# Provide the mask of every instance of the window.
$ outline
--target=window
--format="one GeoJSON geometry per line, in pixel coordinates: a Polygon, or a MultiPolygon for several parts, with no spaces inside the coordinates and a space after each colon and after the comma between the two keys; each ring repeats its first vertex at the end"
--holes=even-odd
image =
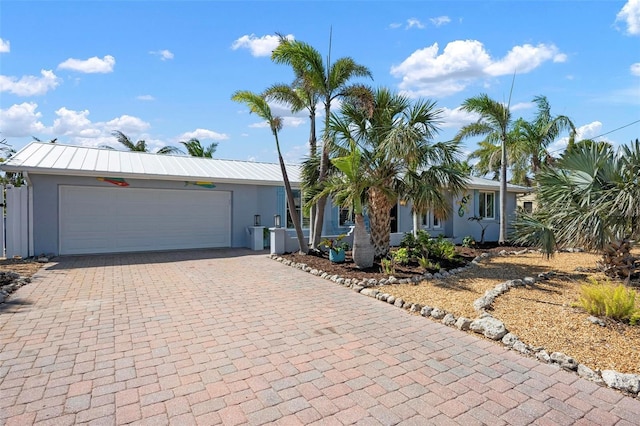
{"type": "Polygon", "coordinates": [[[479,216],[485,219],[494,219],[495,217],[494,207],[495,203],[495,193],[491,192],[479,192],[479,216]]]}
{"type": "Polygon", "coordinates": [[[422,227],[427,228],[438,229],[442,228],[442,225],[440,219],[432,213],[430,211],[428,214],[422,215],[421,221],[422,227]]]}
{"type": "Polygon", "coordinates": [[[354,225],[354,216],[353,212],[350,212],[349,209],[345,209],[341,208],[339,211],[339,226],[342,227],[346,227],[354,225]]]}
{"type": "MultiPolygon", "coordinates": [[[[302,198],[300,190],[292,190],[294,201],[295,207],[295,211],[301,221],[302,228],[309,228],[309,217],[302,214],[302,198]]],[[[289,204],[287,203],[286,214],[286,228],[294,228],[293,221],[291,217],[291,213],[289,204]]]]}
{"type": "Polygon", "coordinates": [[[525,201],[523,204],[524,211],[527,213],[532,213],[533,209],[533,202],[531,201],[525,201]]]}

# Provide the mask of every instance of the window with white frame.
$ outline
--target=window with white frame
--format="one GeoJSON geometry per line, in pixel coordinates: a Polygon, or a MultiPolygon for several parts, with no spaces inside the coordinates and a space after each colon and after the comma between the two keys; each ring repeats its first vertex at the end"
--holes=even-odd
{"type": "Polygon", "coordinates": [[[421,222],[423,227],[425,228],[440,229],[442,228],[442,224],[439,218],[436,216],[431,212],[428,213],[423,215],[422,214],[421,222]]]}
{"type": "Polygon", "coordinates": [[[479,192],[479,216],[485,219],[495,219],[495,192],[479,192]]]}
{"type": "MultiPolygon", "coordinates": [[[[301,190],[295,189],[292,190],[295,207],[295,213],[299,217],[301,222],[302,228],[309,228],[309,216],[303,215],[302,206],[302,197],[301,190]]],[[[286,212],[286,228],[294,228],[290,207],[287,201],[286,212]]]]}

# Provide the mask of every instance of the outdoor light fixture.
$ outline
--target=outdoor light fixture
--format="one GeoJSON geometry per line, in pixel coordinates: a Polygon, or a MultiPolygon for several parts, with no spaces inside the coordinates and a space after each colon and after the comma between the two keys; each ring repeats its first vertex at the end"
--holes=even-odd
{"type": "Polygon", "coordinates": [[[281,226],[281,216],[277,214],[275,215],[274,216],[274,227],[276,228],[280,228],[281,226]]]}
{"type": "Polygon", "coordinates": [[[256,227],[261,225],[261,216],[259,214],[255,214],[257,215],[254,215],[254,226],[256,226],[256,227]]]}

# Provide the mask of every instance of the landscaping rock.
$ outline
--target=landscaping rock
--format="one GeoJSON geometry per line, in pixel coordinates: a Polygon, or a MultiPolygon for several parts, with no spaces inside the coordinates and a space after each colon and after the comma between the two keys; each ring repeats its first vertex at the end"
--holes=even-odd
{"type": "Polygon", "coordinates": [[[434,308],[431,312],[430,316],[436,319],[440,319],[444,318],[447,313],[445,311],[438,308],[434,308]]]}
{"type": "Polygon", "coordinates": [[[535,278],[531,277],[525,277],[523,280],[523,282],[527,285],[531,285],[535,283],[536,282],[535,278]]]}
{"type": "Polygon", "coordinates": [[[604,384],[602,377],[596,372],[588,367],[582,364],[578,364],[577,370],[577,374],[581,377],[599,384],[604,384]]]}
{"type": "Polygon", "coordinates": [[[364,288],[363,286],[357,285],[353,285],[352,288],[355,292],[361,292],[364,288]]]}
{"type": "Polygon", "coordinates": [[[530,347],[523,342],[519,340],[518,340],[513,344],[512,348],[516,351],[522,353],[522,354],[527,355],[531,354],[531,352],[530,347]]]}
{"type": "Polygon", "coordinates": [[[519,339],[519,338],[515,335],[511,333],[508,333],[503,336],[502,340],[501,340],[503,344],[509,347],[513,347],[514,343],[520,340],[519,339]]]}
{"type": "Polygon", "coordinates": [[[632,394],[638,394],[640,391],[640,376],[633,374],[627,374],[619,373],[615,371],[611,370],[602,370],[602,378],[609,387],[631,393],[632,394]]]}
{"type": "Polygon", "coordinates": [[[455,325],[459,330],[465,331],[469,330],[470,325],[472,321],[470,319],[463,317],[459,317],[456,322],[455,325]]]}
{"type": "Polygon", "coordinates": [[[475,320],[470,324],[470,329],[475,332],[483,334],[484,336],[493,340],[499,340],[503,338],[507,333],[506,329],[503,322],[493,317],[489,316],[485,316],[475,320]]]}
{"type": "Polygon", "coordinates": [[[394,304],[396,299],[395,296],[391,295],[388,296],[386,301],[390,304],[394,304]]]}
{"type": "Polygon", "coordinates": [[[557,364],[562,368],[566,370],[573,371],[577,371],[577,363],[575,359],[563,353],[559,352],[553,352],[550,357],[550,359],[553,363],[557,364]]]}
{"type": "Polygon", "coordinates": [[[379,291],[372,288],[365,288],[361,290],[360,293],[370,297],[376,297],[376,296],[379,292],[379,291]]]}
{"type": "Polygon", "coordinates": [[[410,307],[410,312],[420,312],[421,308],[422,308],[420,304],[412,304],[410,307]]]}
{"type": "Polygon", "coordinates": [[[606,322],[601,319],[597,317],[593,316],[590,316],[586,319],[590,322],[594,324],[602,327],[606,327],[606,322]]]}
{"type": "Polygon", "coordinates": [[[423,306],[420,312],[420,315],[426,317],[430,316],[431,312],[432,312],[433,308],[428,306],[423,306]]]}
{"type": "Polygon", "coordinates": [[[401,298],[397,298],[394,303],[394,306],[399,307],[403,307],[404,303],[404,300],[401,298]]]}
{"type": "Polygon", "coordinates": [[[541,361],[547,363],[551,362],[550,356],[549,355],[546,350],[541,350],[536,353],[536,358],[541,361]]]}
{"type": "Polygon", "coordinates": [[[450,313],[448,313],[443,317],[442,322],[443,324],[448,326],[452,326],[456,323],[456,319],[454,315],[450,313]]]}

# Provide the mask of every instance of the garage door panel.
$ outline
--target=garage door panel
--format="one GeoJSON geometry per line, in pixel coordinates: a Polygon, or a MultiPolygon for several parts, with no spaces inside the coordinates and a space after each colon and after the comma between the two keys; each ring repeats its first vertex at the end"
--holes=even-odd
{"type": "Polygon", "coordinates": [[[220,247],[230,247],[230,230],[231,214],[230,193],[225,191],[169,190],[134,188],[116,188],[60,186],[60,254],[98,253],[220,247]]]}

